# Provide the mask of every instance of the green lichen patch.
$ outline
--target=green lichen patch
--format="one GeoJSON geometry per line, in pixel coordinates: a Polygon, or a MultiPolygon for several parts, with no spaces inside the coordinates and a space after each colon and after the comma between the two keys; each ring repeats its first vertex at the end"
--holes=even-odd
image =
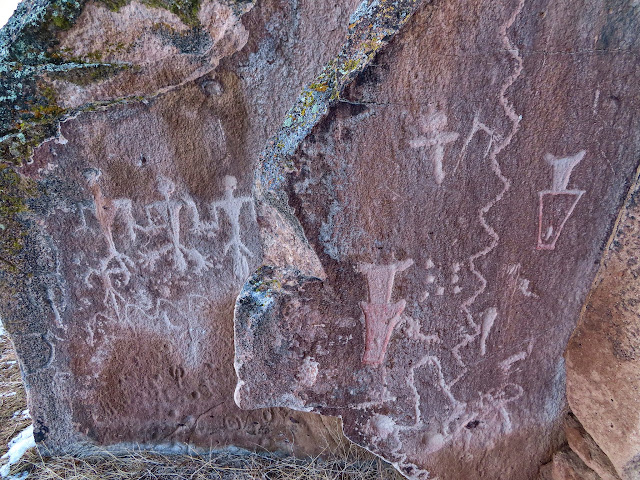
{"type": "Polygon", "coordinates": [[[56,131],[58,120],[65,111],[58,105],[54,90],[42,79],[45,72],[63,68],[65,60],[59,56],[52,55],[58,44],[57,34],[70,28],[81,13],[85,0],[52,0],[33,11],[19,10],[22,15],[20,28],[15,36],[10,38],[7,34],[0,36],[0,45],[3,54],[0,60],[0,162],[21,165],[30,155],[33,147],[56,131]]]}
{"type": "Polygon", "coordinates": [[[22,251],[26,234],[26,229],[20,216],[28,211],[27,200],[36,195],[36,188],[33,182],[22,177],[9,164],[0,162],[0,277],[4,273],[14,274],[20,271],[20,255],[22,251]]]}
{"type": "Polygon", "coordinates": [[[72,27],[81,12],[86,0],[51,0],[42,8],[32,14],[28,15],[17,38],[11,39],[2,38],[0,41],[9,42],[6,58],[2,59],[4,63],[10,64],[14,62],[26,65],[36,66],[51,61],[50,54],[58,44],[57,34],[72,27]]]}
{"type": "Polygon", "coordinates": [[[41,79],[28,76],[24,78],[15,75],[0,80],[0,94],[5,93],[0,99],[0,129],[0,161],[19,165],[30,156],[33,147],[54,134],[57,128],[57,122],[64,113],[64,109],[58,105],[56,93],[53,88],[41,79]]]}
{"type": "Polygon", "coordinates": [[[328,112],[330,107],[340,100],[340,94],[372,61],[381,47],[387,44],[408,20],[422,2],[418,0],[381,0],[370,4],[363,2],[351,17],[349,27],[349,35],[339,54],[327,64],[309,86],[305,88],[287,114],[280,130],[270,142],[261,156],[259,169],[256,178],[258,190],[265,199],[274,198],[274,206],[287,204],[280,193],[288,173],[294,171],[293,155],[302,141],[328,112]]]}
{"type": "Polygon", "coordinates": [[[51,0],[32,12],[21,11],[20,27],[14,36],[0,35],[0,117],[0,161],[19,166],[30,157],[34,148],[46,139],[55,135],[60,120],[68,112],[60,106],[51,80],[62,79],[81,85],[85,85],[104,80],[131,66],[100,63],[102,52],[92,52],[85,58],[74,58],[69,50],[59,48],[58,35],[72,26],[80,14],[86,0],[51,0]]]}
{"type": "Polygon", "coordinates": [[[281,198],[281,187],[286,181],[287,174],[295,169],[293,162],[293,155],[302,141],[326,114],[331,106],[340,100],[340,94],[371,62],[381,47],[387,44],[412,15],[421,3],[421,0],[382,0],[378,2],[362,3],[350,19],[348,39],[337,56],[328,63],[309,86],[305,88],[285,117],[282,127],[275,137],[271,139],[260,160],[261,164],[256,177],[256,185],[260,193],[265,199],[277,198],[274,204],[277,209],[280,201],[285,206],[287,201],[281,198]]]}
{"type": "MultiPolygon", "coordinates": [[[[179,17],[185,24],[193,27],[201,25],[198,16],[201,0],[141,0],[142,3],[151,7],[166,9],[179,17]]],[[[108,8],[114,11],[118,10],[132,1],[130,0],[98,0],[108,8]]]]}
{"type": "Polygon", "coordinates": [[[82,86],[86,86],[101,81],[103,81],[122,72],[128,70],[137,68],[128,64],[94,64],[71,69],[61,72],[54,72],[48,75],[50,78],[64,80],[82,86]]]}
{"type": "Polygon", "coordinates": [[[212,40],[210,35],[202,28],[198,26],[192,28],[185,32],[178,32],[168,24],[164,23],[156,23],[153,28],[154,33],[158,34],[175,47],[183,54],[204,54],[212,45],[212,40]]]}

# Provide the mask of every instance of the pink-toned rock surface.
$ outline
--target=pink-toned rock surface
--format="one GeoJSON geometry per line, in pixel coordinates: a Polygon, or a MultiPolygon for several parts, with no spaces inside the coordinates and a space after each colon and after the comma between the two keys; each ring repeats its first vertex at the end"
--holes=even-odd
{"type": "Polygon", "coordinates": [[[604,480],[621,480],[610,460],[577,420],[573,415],[569,415],[565,420],[565,424],[564,429],[568,444],[572,451],[577,454],[584,463],[604,480]]]}
{"type": "MultiPolygon", "coordinates": [[[[358,3],[352,0],[328,4],[306,1],[216,2],[206,0],[199,6],[200,27],[187,26],[174,13],[132,2],[114,13],[98,2],[89,2],[72,27],[57,34],[60,42],[51,56],[100,57],[102,62],[131,65],[105,78],[73,79],[43,75],[37,87],[58,97],[59,107],[67,111],[55,137],[40,144],[21,166],[9,166],[3,157],[2,172],[16,171],[30,190],[15,196],[26,207],[10,220],[24,229],[23,248],[8,259],[19,266],[18,272],[2,267],[2,320],[13,339],[21,361],[38,443],[54,452],[68,452],[89,444],[187,444],[205,449],[230,447],[316,454],[340,441],[338,421],[279,408],[247,412],[234,404],[233,337],[233,306],[243,282],[261,263],[262,255],[251,189],[254,163],[269,136],[273,134],[304,84],[336,54],[347,35],[348,18],[358,3]]],[[[11,199],[2,191],[2,207],[11,199]]]]}
{"type": "Polygon", "coordinates": [[[638,280],[638,255],[640,233],[639,208],[637,203],[638,187],[636,182],[621,215],[612,241],[606,248],[604,258],[577,327],[568,345],[566,354],[567,376],[567,397],[572,410],[592,439],[611,461],[618,475],[625,480],[640,479],[640,359],[640,326],[638,302],[640,287],[638,280]]]}
{"type": "Polygon", "coordinates": [[[551,472],[551,480],[601,480],[601,477],[599,476],[584,463],[577,454],[570,450],[564,450],[555,454],[553,458],[553,464],[551,472]]]}
{"type": "MultiPolygon", "coordinates": [[[[563,353],[597,269],[600,257],[638,164],[639,127],[638,10],[629,2],[452,1],[423,4],[373,63],[346,88],[324,118],[293,149],[265,151],[256,183],[257,211],[268,262],[246,284],[235,306],[236,400],[242,408],[281,406],[341,416],[347,437],[394,463],[409,478],[526,480],[534,478],[562,441],[562,418],[566,408],[563,353]]],[[[290,138],[286,130],[273,144],[290,138]]]]}

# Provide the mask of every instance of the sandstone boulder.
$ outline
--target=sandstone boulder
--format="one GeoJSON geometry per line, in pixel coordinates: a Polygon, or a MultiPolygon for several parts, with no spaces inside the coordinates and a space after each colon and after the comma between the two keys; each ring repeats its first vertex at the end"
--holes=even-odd
{"type": "MultiPolygon", "coordinates": [[[[374,59],[357,59],[357,74],[309,128],[293,132],[284,125],[262,157],[255,190],[266,263],[245,285],[235,307],[236,400],[243,409],[279,406],[342,416],[347,437],[394,463],[409,478],[526,480],[534,477],[562,441],[562,420],[565,410],[564,349],[595,275],[600,257],[638,165],[639,125],[638,66],[638,9],[628,2],[463,1],[424,2],[374,59]]],[[[380,2],[369,24],[388,16],[387,2],[380,2]]],[[[354,52],[345,47],[332,66],[354,52]]]]}
{"type": "Polygon", "coordinates": [[[622,479],[640,479],[640,399],[638,392],[640,385],[640,328],[638,298],[640,287],[638,280],[638,256],[640,225],[638,218],[640,210],[637,203],[638,187],[636,182],[627,200],[625,208],[621,214],[612,240],[606,247],[603,261],[582,313],[579,323],[569,342],[566,353],[567,375],[567,397],[572,410],[592,440],[608,457],[622,479]]]}
{"type": "Polygon", "coordinates": [[[233,305],[242,283],[263,261],[251,190],[254,164],[268,137],[275,132],[297,93],[339,49],[347,34],[348,18],[358,3],[352,0],[331,3],[270,1],[133,2],[59,1],[24,2],[2,34],[0,98],[2,173],[2,251],[0,255],[1,317],[17,348],[26,382],[37,442],[53,452],[76,451],[80,446],[144,444],[216,448],[237,447],[317,454],[341,440],[337,421],[278,408],[251,412],[240,410],[233,402],[233,305]]]}

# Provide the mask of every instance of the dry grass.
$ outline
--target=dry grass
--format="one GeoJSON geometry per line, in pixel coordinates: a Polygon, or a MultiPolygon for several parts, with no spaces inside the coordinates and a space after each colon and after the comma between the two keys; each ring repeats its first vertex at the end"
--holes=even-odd
{"type": "Polygon", "coordinates": [[[30,418],[20,415],[26,408],[26,396],[13,346],[7,336],[0,335],[0,457],[7,452],[7,443],[17,434],[27,427],[31,422],[30,418]]]}
{"type": "MultiPolygon", "coordinates": [[[[42,459],[36,450],[31,450],[11,470],[12,475],[29,474],[28,478],[47,480],[183,480],[225,480],[229,479],[292,480],[400,480],[404,478],[390,466],[365,450],[351,444],[345,444],[328,458],[317,458],[304,460],[267,454],[239,454],[225,453],[208,456],[184,455],[172,455],[140,451],[132,451],[122,455],[114,455],[106,452],[83,458],[69,456],[42,459]]],[[[0,336],[0,456],[7,451],[7,443],[31,422],[20,415],[26,408],[26,397],[12,345],[6,336],[0,336]]]]}
{"type": "Polygon", "coordinates": [[[33,452],[28,455],[11,471],[15,474],[29,471],[29,477],[45,480],[63,479],[72,480],[131,480],[135,479],[154,480],[184,479],[195,480],[227,479],[300,480],[370,480],[387,479],[400,480],[401,476],[390,466],[368,454],[366,458],[334,458],[330,460],[315,459],[308,461],[304,461],[291,458],[280,458],[273,455],[240,454],[220,454],[208,457],[165,455],[143,452],[133,452],[122,456],[105,455],[83,458],[81,459],[69,456],[52,459],[41,459],[33,452]]]}

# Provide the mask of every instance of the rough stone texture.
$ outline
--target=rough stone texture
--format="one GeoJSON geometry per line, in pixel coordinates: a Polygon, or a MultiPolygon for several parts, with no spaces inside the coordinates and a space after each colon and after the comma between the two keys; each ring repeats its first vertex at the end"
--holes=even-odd
{"type": "Polygon", "coordinates": [[[573,415],[569,415],[565,420],[565,433],[569,447],[573,450],[587,466],[595,472],[604,480],[621,480],[617,474],[614,467],[609,459],[573,415]]]}
{"type": "MultiPolygon", "coordinates": [[[[244,408],[281,406],[342,416],[346,436],[392,462],[409,478],[526,480],[535,477],[561,443],[565,380],[562,354],[597,269],[599,259],[637,166],[640,142],[638,80],[639,10],[632,2],[460,1],[424,3],[376,58],[339,96],[322,120],[292,148],[265,151],[256,180],[259,224],[268,262],[246,283],[235,307],[237,404],[244,408]]],[[[275,138],[292,138],[284,128],[275,138]]]]}
{"type": "Polygon", "coordinates": [[[582,313],[579,323],[568,345],[565,357],[567,366],[567,397],[572,410],[584,428],[611,461],[620,477],[624,479],[640,479],[640,397],[637,392],[640,387],[640,330],[638,298],[640,287],[638,280],[638,249],[640,245],[640,208],[637,201],[640,186],[636,183],[621,215],[613,238],[607,248],[599,271],[582,313]]]}
{"type": "Polygon", "coordinates": [[[551,476],[551,480],[601,480],[601,477],[599,476],[592,470],[587,467],[577,454],[570,450],[565,450],[555,454],[553,458],[553,464],[551,476]]]}
{"type": "MultiPolygon", "coordinates": [[[[55,452],[69,451],[86,444],[186,444],[207,449],[231,446],[315,454],[339,441],[338,421],[279,408],[250,412],[240,410],[233,402],[233,304],[243,282],[263,259],[251,191],[253,166],[267,139],[274,134],[299,92],[339,50],[347,35],[348,18],[358,4],[353,0],[330,2],[267,0],[258,2],[201,2],[195,26],[167,10],[132,2],[113,12],[99,2],[89,2],[55,33],[44,56],[30,60],[29,80],[36,100],[45,94],[56,99],[57,108],[39,116],[25,109],[0,135],[5,148],[2,160],[2,318],[17,348],[28,392],[37,442],[55,452]],[[26,150],[13,148],[15,143],[36,141],[35,122],[46,123],[55,136],[26,150]],[[81,75],[89,61],[120,66],[107,75],[81,75]]],[[[3,67],[16,76],[29,55],[18,48],[34,40],[29,25],[50,20],[62,1],[25,4],[4,32],[3,67]]],[[[24,97],[10,98],[15,84],[2,84],[3,106],[17,107],[24,97]]]]}

